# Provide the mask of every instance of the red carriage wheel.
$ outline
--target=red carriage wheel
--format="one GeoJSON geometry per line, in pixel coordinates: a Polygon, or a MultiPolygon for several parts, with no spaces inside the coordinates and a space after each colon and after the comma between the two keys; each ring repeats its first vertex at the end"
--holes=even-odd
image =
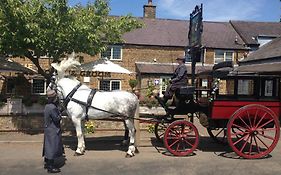
{"type": "Polygon", "coordinates": [[[174,155],[177,156],[185,156],[191,153],[197,148],[199,141],[199,134],[197,128],[190,122],[183,120],[177,120],[179,121],[175,121],[169,125],[165,132],[164,139],[164,144],[168,151],[174,155]]]}
{"type": "Polygon", "coordinates": [[[227,126],[227,136],[229,144],[235,153],[242,157],[250,159],[261,158],[268,155],[275,147],[279,139],[280,131],[280,126],[279,121],[274,112],[265,106],[253,104],[252,105],[248,105],[241,108],[234,113],[230,119],[227,126]]]}

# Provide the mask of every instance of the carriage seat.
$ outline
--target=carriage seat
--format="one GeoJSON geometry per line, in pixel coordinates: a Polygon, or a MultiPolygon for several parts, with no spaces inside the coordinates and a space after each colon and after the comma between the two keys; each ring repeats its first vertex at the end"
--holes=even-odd
{"type": "Polygon", "coordinates": [[[184,87],[180,87],[179,91],[180,95],[193,95],[195,90],[195,87],[193,86],[182,86],[184,87]]]}
{"type": "Polygon", "coordinates": [[[182,86],[184,87],[179,87],[181,88],[177,89],[175,94],[177,99],[181,100],[192,99],[193,99],[193,96],[195,91],[195,87],[193,86],[182,86]]]}

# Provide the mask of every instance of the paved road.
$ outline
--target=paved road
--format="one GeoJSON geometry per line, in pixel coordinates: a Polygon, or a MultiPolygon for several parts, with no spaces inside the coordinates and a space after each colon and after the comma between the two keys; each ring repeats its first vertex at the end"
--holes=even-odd
{"type": "MultiPolygon", "coordinates": [[[[83,156],[77,157],[73,156],[75,146],[75,142],[70,141],[75,138],[67,135],[63,136],[66,155],[65,165],[61,168],[62,172],[59,174],[72,175],[78,174],[85,175],[89,174],[94,175],[161,175],[214,175],[276,175],[281,173],[281,141],[268,158],[256,160],[249,160],[239,159],[227,146],[223,146],[215,143],[203,133],[200,142],[198,149],[193,156],[183,157],[176,157],[170,156],[162,146],[154,140],[154,136],[149,134],[142,135],[142,145],[139,149],[140,153],[132,158],[125,158],[125,153],[122,149],[119,144],[121,136],[111,133],[104,135],[97,134],[96,136],[87,138],[86,142],[87,148],[87,153],[83,156]]],[[[19,134],[12,134],[0,133],[0,175],[13,175],[48,174],[42,167],[43,162],[41,157],[42,149],[42,134],[33,135],[19,134]]],[[[60,164],[64,162],[62,158],[56,162],[60,164]]]]}

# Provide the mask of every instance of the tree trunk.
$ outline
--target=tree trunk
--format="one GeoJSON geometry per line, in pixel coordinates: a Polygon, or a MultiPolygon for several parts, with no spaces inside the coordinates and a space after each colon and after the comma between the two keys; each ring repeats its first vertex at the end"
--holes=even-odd
{"type": "Polygon", "coordinates": [[[51,75],[51,71],[49,74],[44,71],[40,65],[39,62],[38,58],[36,58],[30,53],[32,52],[27,52],[29,53],[25,55],[27,58],[31,60],[34,65],[38,68],[38,73],[42,75],[42,76],[48,80],[49,78],[50,80],[51,75]]]}

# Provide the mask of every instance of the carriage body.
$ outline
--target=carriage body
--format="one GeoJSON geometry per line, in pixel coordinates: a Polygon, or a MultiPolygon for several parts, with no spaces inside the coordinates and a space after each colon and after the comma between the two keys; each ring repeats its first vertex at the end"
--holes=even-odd
{"type": "MultiPolygon", "coordinates": [[[[193,117],[198,116],[201,124],[200,114],[204,114],[203,121],[205,120],[205,126],[210,136],[215,140],[224,144],[228,143],[232,150],[242,157],[247,158],[260,158],[268,155],[275,147],[279,139],[280,131],[280,125],[279,120],[281,116],[280,87],[280,75],[242,74],[229,74],[229,70],[216,74],[212,73],[207,79],[214,81],[216,85],[208,89],[204,89],[207,93],[202,93],[202,88],[198,87],[194,89],[193,97],[190,96],[190,91],[185,91],[187,95],[181,96],[176,94],[179,101],[175,109],[166,112],[173,116],[179,114],[192,114],[192,119],[188,121],[184,120],[171,120],[172,123],[167,126],[164,135],[164,143],[167,149],[173,154],[179,156],[183,156],[189,154],[196,149],[199,139],[198,129],[193,124],[193,117]],[[185,148],[181,149],[183,144],[185,148]]],[[[191,87],[186,89],[193,89],[191,87]]]]}
{"type": "Polygon", "coordinates": [[[229,76],[220,78],[219,87],[216,93],[215,99],[211,102],[210,107],[210,118],[214,120],[219,119],[228,119],[232,116],[235,111],[244,106],[251,104],[255,104],[265,106],[272,110],[279,118],[281,116],[280,109],[281,111],[280,92],[280,79],[278,76],[266,75],[268,76],[252,75],[253,76],[247,75],[236,75],[234,76],[229,76]]]}

